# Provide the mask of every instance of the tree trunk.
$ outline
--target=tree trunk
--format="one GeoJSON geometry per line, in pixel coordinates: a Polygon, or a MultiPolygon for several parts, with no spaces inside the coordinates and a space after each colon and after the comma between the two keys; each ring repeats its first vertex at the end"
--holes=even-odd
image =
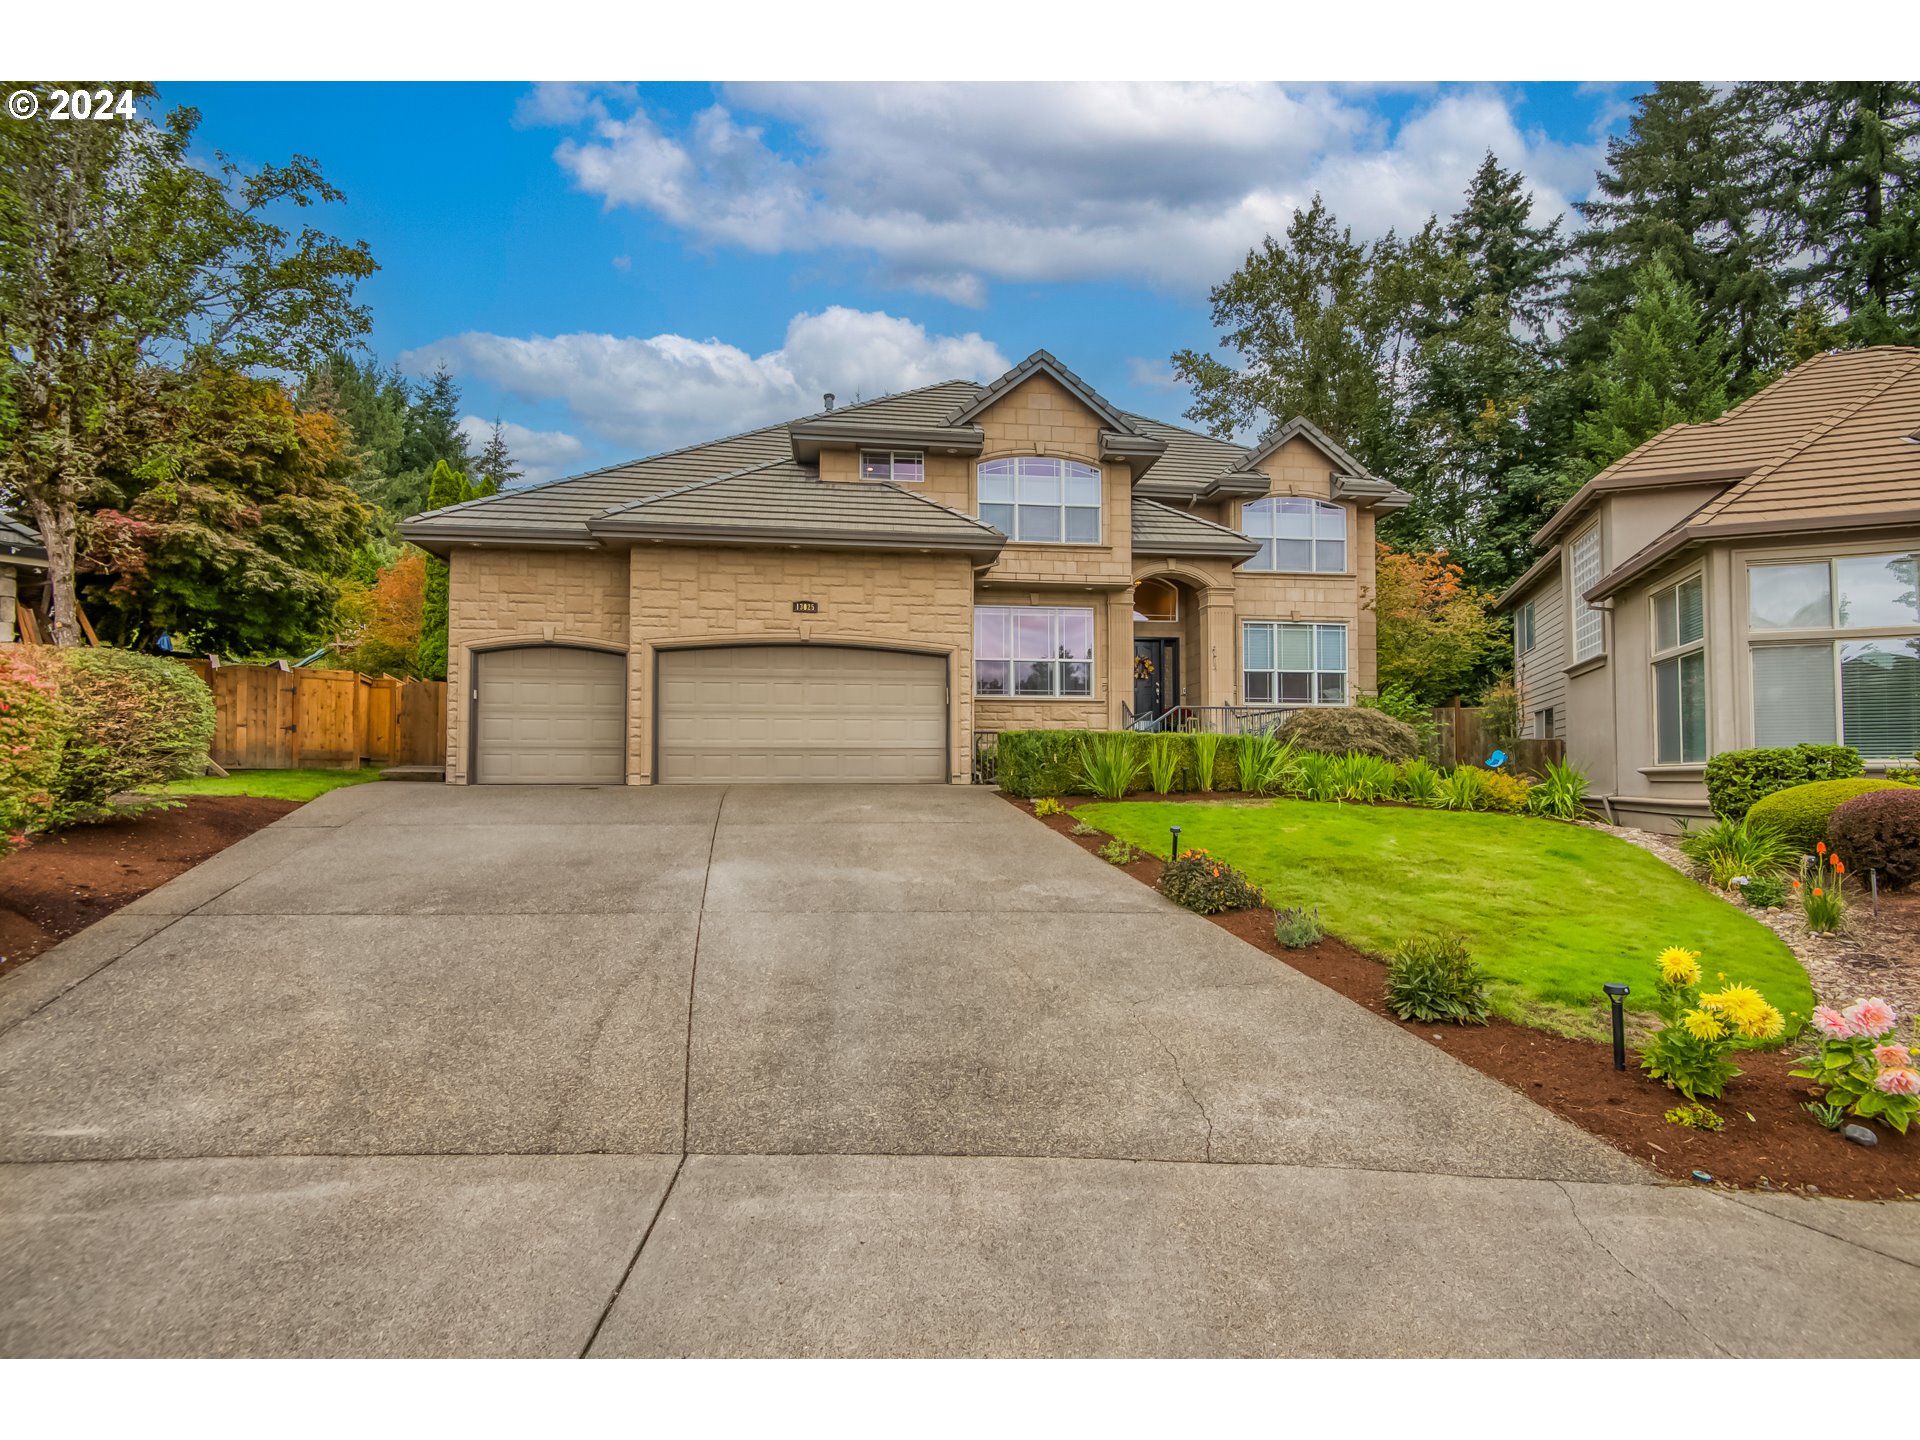
{"type": "Polygon", "coordinates": [[[55,646],[79,646],[84,639],[79,625],[76,586],[76,549],[77,511],[72,501],[61,501],[50,504],[34,494],[29,499],[48,559],[47,579],[50,615],[50,639],[55,646]]]}

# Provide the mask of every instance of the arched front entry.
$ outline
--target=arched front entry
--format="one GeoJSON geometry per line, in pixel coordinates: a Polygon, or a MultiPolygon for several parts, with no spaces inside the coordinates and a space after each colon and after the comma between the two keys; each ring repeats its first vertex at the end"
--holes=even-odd
{"type": "Polygon", "coordinates": [[[626,656],[615,652],[560,645],[531,645],[478,651],[473,654],[473,784],[625,784],[626,656]]]}
{"type": "Polygon", "coordinates": [[[818,644],[778,644],[659,650],[657,664],[656,709],[656,775],[661,782],[945,783],[948,777],[948,657],[929,653],[818,644]]]}

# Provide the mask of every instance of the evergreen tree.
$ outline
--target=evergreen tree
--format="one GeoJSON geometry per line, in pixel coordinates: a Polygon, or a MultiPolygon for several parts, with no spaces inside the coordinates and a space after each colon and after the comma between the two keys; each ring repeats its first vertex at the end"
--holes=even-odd
{"type": "Polygon", "coordinates": [[[1490,150],[1470,183],[1462,209],[1454,215],[1445,235],[1448,252],[1466,264],[1467,278],[1451,298],[1454,317],[1463,320],[1483,299],[1491,298],[1538,341],[1556,314],[1565,280],[1563,265],[1570,251],[1558,217],[1543,227],[1531,223],[1533,199],[1520,172],[1504,170],[1490,150]]]}
{"type": "Polygon", "coordinates": [[[1627,135],[1608,141],[1607,168],[1597,174],[1594,197],[1575,206],[1591,224],[1576,242],[1586,268],[1572,290],[1568,359],[1577,369],[1595,364],[1607,348],[1612,329],[1634,292],[1636,271],[1657,257],[1697,296],[1706,322],[1731,337],[1735,392],[1745,394],[1758,387],[1780,363],[1787,304],[1784,276],[1785,236],[1773,216],[1779,186],[1761,116],[1742,92],[1723,98],[1702,82],[1663,82],[1641,97],[1627,135]]]}
{"type": "Polygon", "coordinates": [[[1575,427],[1588,473],[1598,472],[1672,424],[1711,421],[1725,410],[1734,373],[1726,336],[1706,323],[1692,294],[1663,260],[1655,259],[1637,271],[1632,307],[1616,327],[1607,357],[1592,380],[1593,408],[1575,427]]]}
{"type": "MultiPolygon", "coordinates": [[[[418,674],[427,678],[444,679],[447,672],[449,615],[449,567],[446,561],[429,555],[426,560],[420,624],[420,636],[415,668],[418,674]]],[[[430,472],[425,508],[434,510],[477,497],[475,487],[445,459],[435,460],[430,472]]]]}
{"type": "Polygon", "coordinates": [[[1852,81],[1747,86],[1741,91],[1754,110],[1774,122],[1780,191],[1796,250],[1812,257],[1793,275],[1809,300],[1830,319],[1840,339],[1852,344],[1913,344],[1920,340],[1920,82],[1852,81]]]}
{"type": "Polygon", "coordinates": [[[476,467],[475,496],[490,495],[509,487],[525,473],[515,466],[505,439],[503,425],[496,419],[476,467]]]}

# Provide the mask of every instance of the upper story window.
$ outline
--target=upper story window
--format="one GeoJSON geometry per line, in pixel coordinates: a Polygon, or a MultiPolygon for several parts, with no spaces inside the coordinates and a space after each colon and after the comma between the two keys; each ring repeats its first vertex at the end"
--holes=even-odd
{"type": "Polygon", "coordinates": [[[1347,569],[1346,510],[1341,506],[1301,497],[1272,497],[1245,504],[1242,508],[1242,530],[1250,538],[1261,542],[1261,550],[1244,568],[1271,571],[1339,573],[1347,569]]]}
{"type": "Polygon", "coordinates": [[[1521,607],[1517,614],[1515,624],[1515,638],[1518,652],[1523,655],[1531,651],[1537,643],[1536,626],[1536,602],[1530,601],[1521,607]]]}
{"type": "Polygon", "coordinates": [[[975,610],[974,650],[975,694],[980,696],[1030,698],[1086,697],[1092,694],[1093,612],[1090,608],[978,606],[975,610]]]}
{"type": "Polygon", "coordinates": [[[1708,732],[1703,579],[1697,575],[1660,590],[1652,596],[1656,759],[1657,764],[1697,763],[1707,758],[1708,732]]]}
{"type": "Polygon", "coordinates": [[[1101,473],[1097,468],[1071,461],[1040,456],[987,461],[978,466],[979,519],[1016,541],[1030,543],[1095,544],[1100,539],[1101,473]]]}
{"type": "Polygon", "coordinates": [[[860,457],[860,479],[867,480],[917,483],[924,480],[924,455],[919,451],[862,450],[860,457]]]}
{"type": "Polygon", "coordinates": [[[1605,648],[1603,612],[1584,601],[1584,592],[1600,580],[1602,563],[1600,530],[1597,523],[1577,537],[1570,545],[1573,637],[1573,662],[1577,663],[1601,654],[1605,648]]]}

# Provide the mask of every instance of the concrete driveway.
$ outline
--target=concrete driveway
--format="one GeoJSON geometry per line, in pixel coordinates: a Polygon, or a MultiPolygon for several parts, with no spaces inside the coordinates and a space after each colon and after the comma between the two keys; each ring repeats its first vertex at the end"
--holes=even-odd
{"type": "Polygon", "coordinates": [[[381,784],[334,791],[0,981],[0,1351],[10,1355],[611,1355],[1912,1354],[1920,1344],[1920,1209],[1684,1190],[1139,886],[985,792],[942,788],[477,789],[381,784]],[[1830,1279],[1862,1264],[1889,1279],[1869,1315],[1830,1279]]]}

